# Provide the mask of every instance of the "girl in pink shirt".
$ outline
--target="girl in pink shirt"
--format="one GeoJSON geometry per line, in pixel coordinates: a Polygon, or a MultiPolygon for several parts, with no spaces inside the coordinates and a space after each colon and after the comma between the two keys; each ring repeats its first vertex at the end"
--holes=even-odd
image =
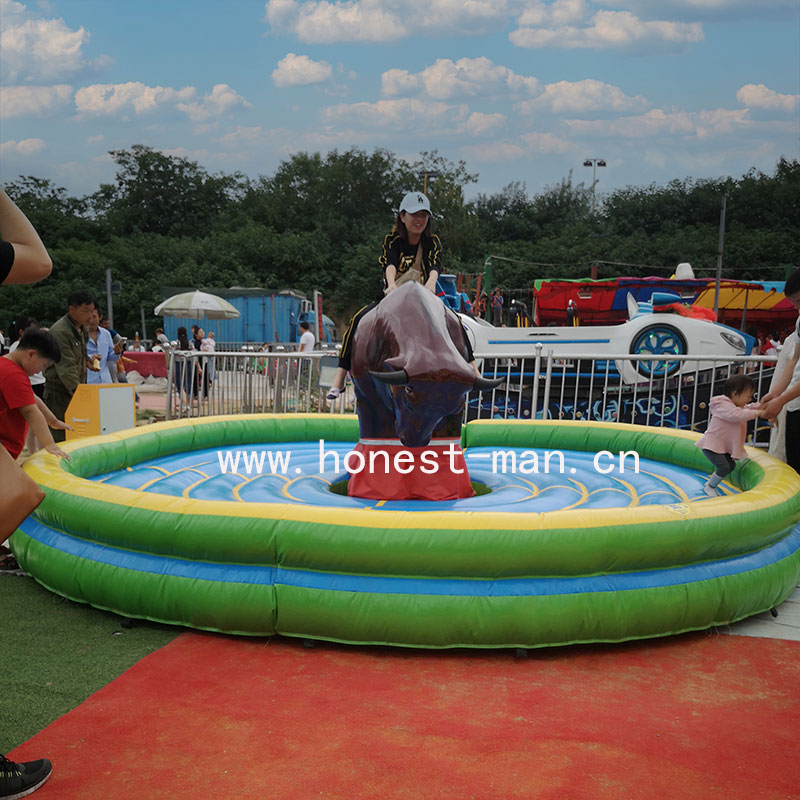
{"type": "Polygon", "coordinates": [[[760,415],[757,405],[750,403],[756,390],[756,383],[746,375],[735,375],[727,380],[722,386],[722,394],[712,397],[710,404],[711,419],[704,435],[696,442],[715,469],[703,487],[706,494],[712,497],[720,495],[717,485],[735,468],[735,461],[747,458],[744,448],[747,422],[760,415]]]}

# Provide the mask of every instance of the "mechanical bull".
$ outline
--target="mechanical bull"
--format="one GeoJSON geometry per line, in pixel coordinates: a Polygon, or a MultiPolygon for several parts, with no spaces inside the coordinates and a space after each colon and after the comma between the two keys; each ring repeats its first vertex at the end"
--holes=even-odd
{"type": "Polygon", "coordinates": [[[356,449],[364,458],[363,468],[351,470],[349,495],[379,499],[453,499],[474,494],[459,445],[465,397],[472,388],[489,389],[502,382],[478,378],[467,360],[469,352],[461,322],[440,299],[417,283],[409,282],[397,288],[361,319],[354,337],[351,373],[355,388],[361,438],[356,449]]]}

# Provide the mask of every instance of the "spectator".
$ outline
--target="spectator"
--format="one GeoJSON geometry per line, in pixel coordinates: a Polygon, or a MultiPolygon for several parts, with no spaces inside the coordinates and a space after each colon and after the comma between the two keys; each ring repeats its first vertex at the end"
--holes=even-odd
{"type": "Polygon", "coordinates": [[[168,338],[165,334],[163,328],[157,328],[155,331],[155,335],[156,341],[152,349],[155,351],[159,350],[164,351],[169,351],[170,347],[170,343],[168,338]]]}
{"type": "Polygon", "coordinates": [[[29,328],[18,342],[18,347],[0,360],[0,442],[14,459],[18,458],[23,448],[29,425],[47,451],[61,457],[66,457],[55,442],[47,427],[62,431],[71,428],[56,418],[48,407],[34,393],[28,377],[59,361],[60,353],[54,337],[48,332],[29,328]]]}
{"type": "MultiPolygon", "coordinates": [[[[800,344],[796,340],[783,366],[768,393],[761,400],[762,416],[772,420],[778,417],[784,408],[786,412],[781,434],[784,440],[786,455],[786,462],[800,473],[800,344]]],[[[800,269],[796,269],[790,275],[784,287],[785,296],[795,308],[800,312],[800,269]]],[[[795,332],[800,340],[800,313],[796,322],[795,332]]],[[[789,344],[784,349],[789,349],[789,344]]]]}
{"type": "Polygon", "coordinates": [[[302,321],[299,325],[302,332],[299,342],[299,352],[304,353],[313,351],[315,346],[316,340],[314,334],[310,329],[310,324],[306,321],[302,321]]]}
{"type": "MultiPolygon", "coordinates": [[[[38,323],[35,319],[26,315],[21,315],[12,324],[12,329],[16,334],[15,339],[9,349],[9,353],[14,352],[17,348],[22,337],[27,330],[36,330],[39,328],[38,323]]],[[[30,377],[30,381],[34,394],[43,401],[45,380],[44,374],[40,371],[30,377]]],[[[32,429],[29,429],[26,441],[26,448],[29,454],[36,452],[41,447],[32,429]]]]}
{"type": "Polygon", "coordinates": [[[502,324],[503,310],[504,299],[499,287],[495,287],[491,294],[490,300],[491,318],[492,325],[499,328],[502,324]]]}
{"type": "MultiPolygon", "coordinates": [[[[67,302],[68,312],[52,326],[51,331],[62,355],[59,362],[48,367],[45,371],[45,402],[57,417],[64,418],[71,400],[79,384],[85,381],[87,368],[93,372],[99,372],[87,358],[88,327],[94,310],[94,302],[90,295],[84,291],[80,290],[70,294],[67,302]]],[[[57,431],[54,437],[56,441],[64,441],[63,431],[57,431]]]]}
{"type": "Polygon", "coordinates": [[[103,384],[112,382],[110,371],[112,367],[116,373],[117,366],[116,362],[121,358],[115,350],[110,332],[99,324],[101,315],[99,310],[95,307],[90,318],[89,327],[89,334],[87,344],[87,358],[93,362],[92,369],[86,368],[86,384],[103,384]]]}

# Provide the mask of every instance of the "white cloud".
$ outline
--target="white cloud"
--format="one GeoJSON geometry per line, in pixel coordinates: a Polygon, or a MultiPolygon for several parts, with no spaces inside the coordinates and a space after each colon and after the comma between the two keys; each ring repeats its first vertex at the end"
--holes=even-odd
{"type": "Polygon", "coordinates": [[[87,144],[95,144],[102,143],[105,137],[101,134],[89,136],[86,140],[87,144]]]}
{"type": "Polygon", "coordinates": [[[80,114],[88,115],[126,115],[132,112],[136,115],[148,114],[161,110],[174,108],[188,115],[193,121],[198,122],[221,117],[237,107],[250,107],[249,103],[227,84],[216,84],[210,93],[197,98],[197,88],[190,86],[177,89],[159,86],[152,87],[139,82],[130,82],[122,84],[96,84],[79,89],[75,94],[75,104],[80,114]]]}
{"type": "Polygon", "coordinates": [[[216,139],[217,141],[228,144],[240,145],[246,143],[258,142],[263,139],[265,132],[261,126],[245,127],[239,126],[232,131],[216,139]]]}
{"type": "Polygon", "coordinates": [[[17,82],[58,80],[80,72],[89,67],[95,68],[107,66],[110,61],[106,55],[91,62],[85,55],[84,48],[89,43],[90,35],[82,26],[76,30],[70,29],[62,19],[45,19],[34,17],[25,6],[12,0],[3,0],[0,4],[0,71],[5,81],[17,82]]]}
{"type": "Polygon", "coordinates": [[[700,19],[750,18],[762,20],[770,13],[786,11],[796,14],[796,0],[760,0],[756,3],[751,0],[657,0],[607,0],[604,5],[626,8],[646,14],[655,15],[681,15],[685,18],[700,19]]]}
{"type": "Polygon", "coordinates": [[[569,49],[582,48],[609,49],[654,48],[674,48],[680,45],[702,41],[704,37],[702,26],[698,23],[659,21],[644,21],[629,12],[601,10],[594,14],[589,25],[584,26],[566,25],[551,27],[522,27],[512,32],[509,37],[514,45],[529,48],[556,47],[569,49]]]}
{"type": "Polygon", "coordinates": [[[643,109],[649,105],[647,99],[641,95],[629,96],[617,87],[594,79],[588,79],[576,82],[563,81],[546,85],[543,92],[538,97],[518,103],[514,108],[522,113],[531,113],[543,109],[548,109],[554,113],[571,112],[588,112],[604,110],[623,111],[630,111],[643,109]]]}
{"type": "Polygon", "coordinates": [[[485,56],[473,59],[465,58],[454,61],[447,59],[437,59],[434,64],[415,74],[399,69],[393,69],[383,73],[381,93],[386,96],[394,96],[421,93],[436,99],[448,99],[460,96],[468,96],[508,94],[535,94],[541,86],[535,77],[520,76],[504,66],[496,65],[485,56]]]}
{"type": "Polygon", "coordinates": [[[562,138],[551,133],[528,132],[520,136],[516,141],[508,140],[497,141],[478,145],[469,145],[461,149],[463,154],[469,158],[481,163],[499,163],[512,162],[529,159],[533,156],[559,154],[567,152],[571,149],[571,145],[562,138]]]}
{"type": "Polygon", "coordinates": [[[213,88],[211,93],[203,96],[200,100],[188,103],[182,102],[178,103],[178,109],[188,114],[192,121],[197,122],[222,117],[235,108],[242,107],[248,108],[252,105],[227,84],[217,84],[213,88]]]}
{"type": "Polygon", "coordinates": [[[36,138],[31,138],[18,141],[9,140],[0,144],[0,154],[7,156],[12,155],[28,156],[37,153],[45,147],[45,143],[42,139],[36,138]]]}
{"type": "Polygon", "coordinates": [[[78,89],[75,95],[75,101],[78,111],[85,114],[100,115],[107,115],[125,113],[132,111],[136,114],[149,113],[161,107],[192,101],[196,94],[195,87],[186,87],[179,90],[159,86],[151,87],[139,82],[130,82],[122,84],[96,84],[78,89]]]}
{"type": "Polygon", "coordinates": [[[588,13],[586,0],[556,0],[548,5],[540,0],[534,0],[523,12],[517,20],[518,25],[525,27],[530,26],[561,26],[582,21],[588,13]]]}
{"type": "Polygon", "coordinates": [[[509,15],[525,5],[526,0],[305,0],[269,0],[266,4],[266,19],[273,30],[290,34],[307,43],[356,42],[387,42],[418,35],[447,31],[448,35],[467,35],[501,30],[508,22],[509,15]]]}
{"type": "Polygon", "coordinates": [[[529,154],[524,147],[517,143],[504,141],[473,145],[468,145],[461,148],[462,154],[471,161],[478,163],[501,163],[512,162],[527,158],[529,154]]]}
{"type": "Polygon", "coordinates": [[[333,75],[333,67],[326,61],[317,62],[305,55],[298,55],[291,52],[278,62],[277,68],[273,71],[271,77],[276,86],[281,88],[293,86],[309,85],[329,81],[333,75]]]}
{"type": "Polygon", "coordinates": [[[380,42],[402,38],[407,32],[400,19],[376,0],[364,0],[348,3],[317,1],[300,3],[296,0],[268,0],[266,7],[268,20],[272,28],[290,32],[306,43],[322,43],[356,41],[380,42]]]}
{"type": "Polygon", "coordinates": [[[5,86],[2,90],[2,100],[0,104],[0,116],[5,119],[17,116],[30,115],[36,115],[41,116],[64,107],[71,101],[73,92],[72,86],[61,84],[52,86],[5,86]]]}
{"type": "Polygon", "coordinates": [[[464,124],[464,129],[473,136],[478,137],[492,134],[505,126],[507,119],[502,113],[487,114],[478,112],[472,112],[464,124]]]}
{"type": "Polygon", "coordinates": [[[747,84],[737,91],[736,97],[738,101],[747,107],[792,112],[796,109],[800,100],[800,95],[781,94],[761,84],[747,84]]]}
{"type": "Polygon", "coordinates": [[[587,121],[583,120],[565,120],[576,134],[616,138],[620,137],[628,139],[645,137],[672,136],[695,137],[699,139],[707,139],[741,130],[753,125],[748,116],[748,110],[733,110],[719,109],[695,112],[677,111],[665,111],[661,109],[654,109],[641,115],[625,117],[614,120],[587,121]]]}
{"type": "Polygon", "coordinates": [[[352,126],[377,129],[391,129],[397,131],[438,129],[445,128],[465,122],[469,115],[468,107],[461,105],[450,105],[441,102],[425,101],[417,99],[406,99],[402,100],[382,100],[374,103],[364,102],[349,104],[341,104],[325,108],[322,113],[323,122],[332,126],[343,121],[352,126]]]}
{"type": "Polygon", "coordinates": [[[525,144],[528,150],[535,153],[543,154],[564,153],[571,147],[562,137],[549,133],[542,133],[531,132],[523,134],[520,138],[525,144]]]}

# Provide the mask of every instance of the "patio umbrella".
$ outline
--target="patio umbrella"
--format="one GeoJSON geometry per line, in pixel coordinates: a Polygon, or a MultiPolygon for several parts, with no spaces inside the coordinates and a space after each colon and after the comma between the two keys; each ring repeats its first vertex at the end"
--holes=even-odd
{"type": "Polygon", "coordinates": [[[232,319],[240,317],[240,312],[231,304],[222,298],[215,295],[196,290],[172,296],[157,306],[154,310],[155,316],[163,316],[184,317],[198,319],[232,319]]]}

